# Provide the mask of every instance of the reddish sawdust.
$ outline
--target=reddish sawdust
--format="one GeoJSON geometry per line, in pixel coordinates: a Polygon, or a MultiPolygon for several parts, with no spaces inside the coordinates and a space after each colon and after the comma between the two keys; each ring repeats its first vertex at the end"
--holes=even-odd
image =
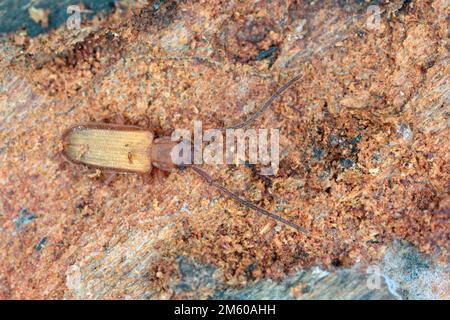
{"type": "Polygon", "coordinates": [[[445,260],[448,246],[449,183],[448,144],[448,51],[446,44],[448,26],[445,1],[415,1],[408,6],[397,0],[384,7],[380,28],[371,31],[365,25],[365,14],[349,23],[350,12],[345,6],[289,1],[265,1],[234,4],[227,1],[180,2],[175,5],[169,2],[156,12],[148,9],[136,14],[119,10],[107,18],[88,22],[80,33],[60,29],[34,39],[12,36],[1,51],[10,54],[0,64],[3,79],[21,79],[24,86],[12,86],[0,95],[2,122],[0,134],[2,143],[0,180],[2,209],[0,217],[0,298],[34,298],[89,297],[94,298],[145,297],[144,291],[156,292],[159,298],[176,297],[169,283],[179,275],[175,257],[184,256],[219,267],[221,281],[234,286],[264,277],[279,279],[299,267],[318,265],[327,267],[377,261],[393,239],[404,239],[419,247],[421,251],[445,260]],[[113,179],[66,164],[60,156],[60,134],[73,123],[110,120],[149,126],[159,135],[170,133],[171,128],[191,128],[194,120],[202,120],[205,127],[222,127],[244,119],[277,88],[298,72],[304,75],[253,127],[280,128],[282,160],[276,176],[261,177],[258,166],[204,166],[219,180],[248,199],[307,228],[308,236],[259,216],[220,195],[189,171],[158,175],[145,184],[138,176],[120,176],[113,179]],[[18,229],[17,218],[24,208],[37,218],[18,229]],[[276,45],[275,56],[258,61],[258,53],[276,45]],[[120,248],[131,239],[137,243],[132,256],[120,248]],[[128,280],[134,272],[142,274],[139,281],[128,280]],[[126,262],[139,256],[135,266],[126,262]],[[108,277],[102,270],[112,264],[108,277]],[[80,279],[70,275],[81,269],[80,279]],[[139,245],[139,236],[149,236],[139,245]],[[78,290],[84,284],[89,292],[78,290]],[[15,110],[9,117],[4,110],[15,110]]]}

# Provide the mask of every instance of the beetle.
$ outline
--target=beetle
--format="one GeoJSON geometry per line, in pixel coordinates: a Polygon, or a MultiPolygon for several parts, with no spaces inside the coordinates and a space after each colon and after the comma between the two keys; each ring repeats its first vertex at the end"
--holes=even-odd
{"type": "MultiPolygon", "coordinates": [[[[173,148],[184,141],[178,140],[172,140],[171,136],[156,137],[151,130],[137,126],[102,123],[87,123],[75,125],[66,130],[62,135],[63,155],[69,162],[112,173],[124,173],[147,174],[155,168],[168,172],[188,168],[192,170],[209,184],[239,203],[263,216],[269,217],[300,232],[307,234],[306,229],[280,216],[266,210],[241,197],[213,179],[209,174],[198,166],[193,164],[174,163],[171,156],[173,148]]],[[[275,92],[258,110],[247,119],[237,124],[223,129],[238,129],[248,126],[264,114],[278,97],[302,77],[299,73],[279,88],[275,92]]]]}

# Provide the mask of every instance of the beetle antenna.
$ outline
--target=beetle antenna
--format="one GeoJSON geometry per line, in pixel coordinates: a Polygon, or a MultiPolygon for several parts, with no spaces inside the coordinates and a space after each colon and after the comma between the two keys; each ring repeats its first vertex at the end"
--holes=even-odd
{"type": "Polygon", "coordinates": [[[197,166],[193,165],[188,166],[200,176],[209,184],[216,188],[222,193],[228,196],[244,206],[253,210],[257,212],[258,214],[269,217],[296,230],[297,231],[306,234],[308,233],[304,228],[282,217],[272,213],[264,209],[259,207],[251,202],[240,197],[235,193],[216,181],[206,172],[197,166]]]}
{"type": "Polygon", "coordinates": [[[245,127],[255,121],[264,114],[267,109],[272,105],[273,101],[280,97],[283,93],[303,76],[302,74],[298,74],[292,78],[286,83],[275,91],[270,98],[268,98],[258,110],[247,119],[244,121],[229,127],[223,128],[226,129],[237,129],[245,127]]]}

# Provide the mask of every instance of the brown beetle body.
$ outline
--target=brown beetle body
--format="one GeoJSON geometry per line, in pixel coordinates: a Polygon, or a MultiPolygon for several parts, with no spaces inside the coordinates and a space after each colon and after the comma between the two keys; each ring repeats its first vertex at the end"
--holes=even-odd
{"type": "MultiPolygon", "coordinates": [[[[155,138],[153,132],[142,127],[99,123],[88,123],[74,126],[65,131],[62,138],[63,154],[68,161],[104,171],[116,173],[130,173],[147,174],[151,172],[153,167],[166,171],[170,171],[187,166],[206,181],[206,182],[234,200],[259,214],[275,220],[303,233],[307,233],[305,229],[286,219],[270,212],[240,197],[235,193],[216,181],[207,173],[197,166],[190,163],[177,164],[172,161],[172,153],[180,141],[172,141],[170,136],[155,138]]],[[[235,129],[245,127],[260,117],[268,109],[275,99],[302,77],[297,75],[276,91],[262,106],[259,110],[246,120],[228,128],[235,129]]],[[[190,151],[191,160],[194,152],[191,146],[190,151]]]]}

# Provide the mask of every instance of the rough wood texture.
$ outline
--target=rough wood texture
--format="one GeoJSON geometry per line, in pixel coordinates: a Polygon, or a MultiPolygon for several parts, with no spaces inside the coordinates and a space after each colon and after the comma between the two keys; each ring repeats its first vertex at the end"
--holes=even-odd
{"type": "MultiPolygon", "coordinates": [[[[261,1],[257,3],[210,1],[152,3],[142,10],[119,8],[106,19],[86,22],[81,30],[69,31],[62,27],[33,39],[17,32],[0,40],[0,298],[139,298],[226,297],[230,290],[244,290],[272,281],[302,282],[298,275],[318,267],[336,272],[336,278],[327,278],[331,286],[339,285],[343,270],[333,271],[335,267],[351,269],[360,266],[383,264],[395,238],[411,243],[445,271],[424,278],[425,284],[400,297],[420,298],[417,292],[427,284],[432,298],[448,298],[448,286],[449,176],[449,68],[447,1],[393,1],[381,5],[381,19],[378,28],[368,28],[366,6],[357,1],[261,1]],[[219,127],[232,124],[250,115],[275,89],[300,72],[304,76],[253,126],[280,129],[282,157],[278,175],[264,178],[254,166],[224,166],[206,167],[215,177],[250,200],[305,227],[311,234],[306,236],[262,218],[218,194],[189,171],[154,176],[149,182],[131,174],[112,178],[66,164],[61,157],[61,133],[70,126],[79,122],[102,121],[148,126],[160,136],[175,128],[191,128],[194,120],[202,120],[205,127],[219,127]],[[214,281],[198,284],[203,273],[193,273],[185,290],[176,289],[185,274],[181,260],[204,265],[214,281]]],[[[302,298],[398,297],[386,290],[365,297],[359,273],[351,273],[357,283],[348,291],[332,288],[336,296],[327,295],[328,285],[302,298]]]]}

